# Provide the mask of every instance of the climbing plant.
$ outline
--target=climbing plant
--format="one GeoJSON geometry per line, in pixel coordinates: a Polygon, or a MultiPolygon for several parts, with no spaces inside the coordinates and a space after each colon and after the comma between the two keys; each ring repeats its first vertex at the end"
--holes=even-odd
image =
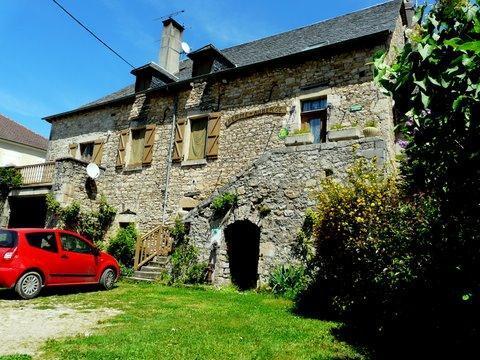
{"type": "Polygon", "coordinates": [[[0,167],[0,195],[3,199],[7,196],[11,188],[20,186],[22,183],[22,178],[21,174],[18,169],[10,167],[0,167]]]}
{"type": "Polygon", "coordinates": [[[58,227],[75,231],[87,237],[96,242],[103,241],[108,230],[112,224],[116,214],[115,208],[108,204],[106,197],[102,196],[97,210],[89,211],[83,210],[78,202],[74,200],[71,204],[62,207],[60,203],[55,198],[52,193],[48,193],[46,201],[48,210],[50,217],[49,223],[58,225],[58,227]]]}

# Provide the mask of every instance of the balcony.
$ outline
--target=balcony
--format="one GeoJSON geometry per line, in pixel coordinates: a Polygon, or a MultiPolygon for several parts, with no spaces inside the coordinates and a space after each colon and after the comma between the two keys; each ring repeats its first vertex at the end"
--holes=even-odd
{"type": "Polygon", "coordinates": [[[45,185],[50,185],[53,183],[53,179],[55,170],[55,162],[48,162],[44,163],[17,167],[20,172],[22,176],[22,187],[36,186],[45,185]]]}

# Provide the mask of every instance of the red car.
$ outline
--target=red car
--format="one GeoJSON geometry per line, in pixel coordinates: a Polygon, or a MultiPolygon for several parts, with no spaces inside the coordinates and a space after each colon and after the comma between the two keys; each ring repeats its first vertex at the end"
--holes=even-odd
{"type": "Polygon", "coordinates": [[[30,299],[36,297],[40,292],[43,286],[56,286],[90,284],[99,284],[107,290],[113,287],[120,273],[120,268],[115,258],[99,250],[93,243],[74,232],[55,229],[0,229],[0,287],[13,288],[22,299],[30,299]]]}

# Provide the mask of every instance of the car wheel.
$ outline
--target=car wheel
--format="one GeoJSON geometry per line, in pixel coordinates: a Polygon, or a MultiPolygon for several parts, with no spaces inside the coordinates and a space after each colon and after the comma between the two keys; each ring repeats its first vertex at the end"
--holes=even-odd
{"type": "Polygon", "coordinates": [[[25,274],[17,281],[15,288],[16,293],[23,299],[27,300],[35,298],[40,292],[42,288],[42,276],[37,272],[33,271],[25,274]]]}
{"type": "Polygon", "coordinates": [[[115,283],[116,278],[116,274],[114,270],[110,268],[107,268],[103,273],[100,279],[100,284],[105,290],[109,290],[113,288],[115,283]]]}

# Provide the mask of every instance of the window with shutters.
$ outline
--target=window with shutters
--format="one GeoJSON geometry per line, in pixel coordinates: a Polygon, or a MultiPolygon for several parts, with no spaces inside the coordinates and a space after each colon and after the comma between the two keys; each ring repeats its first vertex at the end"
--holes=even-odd
{"type": "Polygon", "coordinates": [[[124,167],[126,164],[128,168],[135,167],[142,166],[150,165],[152,161],[155,141],[155,137],[156,125],[150,124],[141,128],[139,128],[122,130],[119,135],[116,165],[118,167],[124,167]]]}
{"type": "Polygon", "coordinates": [[[175,141],[172,161],[182,161],[182,165],[198,165],[200,160],[206,161],[206,159],[214,159],[218,157],[220,126],[220,117],[219,113],[213,113],[208,115],[195,117],[189,119],[187,129],[185,129],[185,122],[181,120],[176,124],[176,132],[175,141]],[[183,140],[184,136],[185,131],[185,141],[183,140]]]}

